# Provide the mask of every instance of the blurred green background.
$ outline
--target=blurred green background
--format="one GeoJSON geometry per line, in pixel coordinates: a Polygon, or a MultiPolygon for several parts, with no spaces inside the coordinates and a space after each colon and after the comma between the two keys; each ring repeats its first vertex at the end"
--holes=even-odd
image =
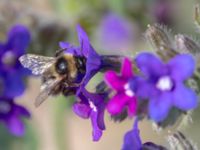
{"type": "MultiPolygon", "coordinates": [[[[150,51],[154,49],[145,41],[144,34],[148,24],[160,23],[166,25],[174,34],[181,33],[187,34],[198,39],[199,35],[195,27],[193,16],[194,16],[194,5],[199,1],[191,0],[0,0],[0,39],[3,41],[7,32],[12,25],[17,24],[24,24],[30,29],[32,36],[32,41],[30,46],[27,51],[30,53],[52,56],[59,47],[58,41],[69,41],[77,45],[77,37],[75,29],[77,24],[81,24],[88,34],[93,45],[98,52],[104,54],[117,54],[133,56],[141,50],[150,51]],[[109,26],[109,22],[113,22],[117,27],[109,26]]],[[[32,77],[27,81],[27,89],[23,96],[19,97],[17,102],[27,107],[32,115],[31,120],[26,120],[27,131],[24,137],[18,138],[10,135],[2,124],[0,124],[0,150],[95,150],[103,150],[101,149],[117,150],[121,147],[123,140],[123,136],[125,132],[131,129],[133,120],[127,120],[121,123],[116,123],[112,122],[106,113],[106,129],[101,139],[98,143],[92,142],[91,128],[90,121],[81,119],[74,114],[70,106],[74,99],[73,97],[65,98],[61,96],[50,98],[40,107],[36,109],[33,104],[36,96],[39,93],[40,79],[32,77]]],[[[168,130],[162,132],[158,134],[153,130],[150,122],[144,121],[140,124],[141,134],[143,141],[153,141],[159,144],[163,144],[167,145],[166,137],[169,133],[168,130]]],[[[200,111],[196,110],[192,115],[193,123],[181,129],[186,135],[190,139],[196,144],[200,146],[200,137],[199,126],[200,122],[199,115],[200,111]]],[[[93,87],[102,77],[101,73],[89,83],[89,88],[93,87]]]]}

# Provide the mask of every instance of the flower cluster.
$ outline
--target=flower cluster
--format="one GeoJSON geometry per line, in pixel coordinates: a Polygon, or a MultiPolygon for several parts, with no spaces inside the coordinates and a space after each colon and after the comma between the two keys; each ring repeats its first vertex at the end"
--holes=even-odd
{"type": "MultiPolygon", "coordinates": [[[[161,30],[156,27],[149,26],[150,31],[147,36],[151,38],[154,31],[158,31],[160,36],[156,37],[158,34],[152,37],[159,39],[161,36],[161,40],[151,40],[159,42],[153,43],[159,52],[164,49],[165,51],[161,58],[155,54],[146,52],[141,52],[133,58],[112,55],[108,56],[98,54],[92,46],[88,37],[84,30],[79,25],[77,27],[79,46],[76,46],[67,42],[60,42],[60,47],[64,50],[63,55],[70,54],[78,58],[83,58],[84,60],[85,71],[78,70],[78,74],[72,83],[79,86],[68,87],[69,85],[65,88],[71,88],[77,99],[73,106],[73,111],[82,118],[91,120],[93,140],[97,141],[101,138],[102,134],[105,129],[104,116],[105,110],[108,111],[112,118],[123,120],[124,114],[125,111],[125,117],[129,116],[129,118],[137,117],[132,131],[129,131],[125,136],[124,141],[123,150],[136,149],[134,150],[145,149],[149,150],[154,149],[158,149],[165,150],[166,148],[150,142],[142,144],[139,135],[137,124],[142,118],[146,118],[150,119],[160,126],[170,117],[172,110],[177,110],[181,112],[178,117],[188,111],[197,107],[198,102],[198,98],[195,92],[186,84],[188,79],[193,76],[196,68],[194,59],[192,55],[175,52],[171,47],[167,47],[167,43],[169,42],[161,30]],[[88,91],[86,87],[91,79],[99,72],[104,73],[104,80],[98,85],[94,91],[88,91]],[[166,55],[168,59],[163,59],[166,55]]],[[[17,50],[18,46],[23,50],[28,38],[21,38],[20,43],[25,45],[21,46],[15,38],[11,38],[14,42],[17,50]]],[[[28,112],[24,110],[20,107],[16,113],[16,109],[12,109],[15,116],[21,115],[28,116],[28,112]]],[[[4,70],[9,71],[8,67],[6,67],[1,69],[4,70]]],[[[7,107],[4,108],[4,112],[7,112],[7,107]]],[[[19,57],[23,52],[16,56],[19,57]]],[[[13,47],[7,49],[14,49],[13,47]]],[[[19,89],[13,91],[17,92],[19,89]]],[[[9,61],[3,61],[4,63],[9,61]]],[[[12,79],[16,79],[13,76],[12,79]]],[[[18,84],[17,87],[21,87],[18,84]]]]}
{"type": "Polygon", "coordinates": [[[25,85],[24,80],[26,76],[30,75],[30,71],[22,67],[18,59],[19,57],[25,53],[25,49],[26,49],[30,41],[30,34],[27,28],[21,25],[17,25],[13,27],[12,27],[8,34],[7,41],[3,43],[2,41],[0,44],[0,121],[5,124],[11,133],[17,136],[19,136],[23,135],[24,131],[24,125],[22,119],[23,117],[27,118],[31,117],[28,111],[23,107],[16,104],[14,99],[22,94],[25,90],[25,85]]]}
{"type": "MultiPolygon", "coordinates": [[[[186,80],[190,78],[194,74],[195,68],[195,62],[191,54],[178,54],[165,61],[164,61],[154,54],[146,52],[141,52],[132,60],[126,57],[123,58],[118,56],[109,56],[99,55],[90,44],[88,36],[79,25],[77,28],[80,46],[75,46],[65,42],[60,43],[61,48],[66,49],[65,53],[70,53],[74,55],[85,57],[86,61],[86,73],[81,76],[80,81],[80,86],[75,89],[78,101],[73,104],[73,109],[76,114],[82,118],[91,120],[93,131],[93,140],[98,141],[102,135],[104,129],[105,131],[104,114],[105,109],[110,113],[112,117],[118,116],[120,118],[124,111],[131,118],[138,115],[140,119],[146,117],[158,124],[162,123],[168,118],[172,108],[179,110],[183,113],[196,107],[197,107],[197,96],[194,91],[185,85],[186,80]],[[91,92],[87,91],[86,86],[94,75],[101,71],[105,72],[104,77],[104,87],[102,91],[91,92]],[[116,72],[120,67],[116,63],[117,58],[121,63],[121,73],[116,72]],[[136,73],[132,72],[137,69],[136,73]]],[[[138,118],[134,126],[133,131],[128,132],[125,136],[123,148],[125,150],[133,149],[134,146],[136,150],[138,150],[145,147],[147,149],[167,149],[149,142],[144,144],[141,144],[137,127],[138,118]]]]}

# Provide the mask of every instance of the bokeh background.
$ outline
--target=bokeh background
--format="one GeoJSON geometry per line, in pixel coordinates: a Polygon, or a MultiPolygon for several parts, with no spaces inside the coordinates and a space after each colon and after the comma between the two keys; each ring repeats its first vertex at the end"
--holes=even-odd
{"type": "MultiPolygon", "coordinates": [[[[32,38],[31,44],[27,50],[28,53],[41,54],[46,56],[50,56],[54,55],[55,51],[59,49],[58,41],[69,41],[77,45],[77,35],[75,29],[76,25],[80,24],[87,32],[93,45],[97,51],[102,54],[117,54],[133,56],[141,50],[150,51],[154,50],[145,40],[144,34],[148,24],[160,23],[165,25],[172,30],[172,34],[183,33],[192,36],[198,39],[199,35],[195,27],[194,20],[194,5],[200,2],[193,0],[0,0],[0,38],[3,42],[6,34],[10,27],[16,24],[21,24],[25,25],[30,29],[32,38]]],[[[27,81],[27,89],[23,95],[17,98],[17,103],[27,107],[32,116],[30,120],[25,120],[26,126],[26,134],[22,137],[16,137],[10,134],[2,124],[0,124],[0,150],[94,150],[119,150],[122,144],[124,133],[132,128],[133,120],[126,119],[123,123],[114,123],[106,112],[106,128],[100,141],[98,142],[93,142],[91,133],[92,131],[91,125],[89,120],[84,120],[75,115],[72,111],[71,106],[75,97],[70,97],[66,98],[61,96],[56,97],[52,97],[38,108],[34,108],[34,100],[39,92],[40,83],[40,79],[35,77],[30,77],[27,81]]],[[[143,141],[152,141],[161,144],[168,145],[166,138],[173,130],[174,126],[159,133],[153,130],[152,125],[149,121],[144,121],[139,124],[141,137],[143,141]]],[[[194,143],[200,147],[200,134],[199,130],[200,120],[198,108],[192,115],[193,123],[181,129],[186,135],[194,143]]],[[[88,88],[92,89],[102,78],[102,74],[98,74],[89,84],[88,88]]]]}

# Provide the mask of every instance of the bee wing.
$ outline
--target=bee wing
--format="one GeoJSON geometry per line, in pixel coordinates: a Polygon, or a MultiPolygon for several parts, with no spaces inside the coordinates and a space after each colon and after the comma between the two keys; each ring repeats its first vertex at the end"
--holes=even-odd
{"type": "Polygon", "coordinates": [[[53,57],[48,57],[36,55],[30,54],[26,54],[22,56],[19,59],[19,60],[24,67],[30,69],[34,75],[41,75],[55,62],[55,58],[53,57]]]}
{"type": "Polygon", "coordinates": [[[61,81],[61,79],[56,79],[58,80],[48,80],[48,82],[45,82],[41,87],[39,95],[37,96],[35,102],[35,106],[37,107],[42,103],[51,95],[54,90],[54,89],[61,81]]]}

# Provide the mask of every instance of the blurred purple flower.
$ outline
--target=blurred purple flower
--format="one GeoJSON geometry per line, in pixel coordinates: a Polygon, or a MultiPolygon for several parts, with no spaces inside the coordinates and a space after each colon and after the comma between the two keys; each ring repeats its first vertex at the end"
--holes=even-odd
{"type": "Polygon", "coordinates": [[[132,130],[127,132],[124,137],[124,141],[123,145],[122,150],[168,150],[164,147],[159,145],[157,145],[151,142],[149,142],[142,144],[142,142],[140,138],[138,126],[138,121],[136,117],[133,127],[133,129],[132,130]]]}
{"type": "Polygon", "coordinates": [[[25,53],[25,49],[26,49],[30,41],[30,36],[29,32],[27,28],[21,25],[16,25],[9,30],[7,41],[4,43],[0,43],[0,79],[2,86],[1,96],[10,97],[10,98],[21,95],[25,89],[24,81],[24,77],[31,73],[28,70],[21,66],[20,62],[19,62],[18,58],[25,53]]]}
{"type": "Polygon", "coordinates": [[[93,129],[93,141],[98,141],[102,135],[102,130],[105,130],[104,117],[105,104],[104,95],[97,94],[91,93],[87,91],[84,88],[81,93],[80,92],[78,97],[79,97],[81,101],[80,102],[76,102],[73,106],[73,109],[76,114],[81,117],[85,119],[86,119],[90,118],[91,120],[92,125],[93,129]]]}
{"type": "Polygon", "coordinates": [[[195,67],[195,62],[191,55],[185,54],[178,55],[171,59],[168,63],[164,63],[158,58],[154,55],[150,53],[141,53],[136,57],[135,61],[140,70],[145,76],[145,78],[141,78],[139,87],[139,91],[138,96],[149,99],[149,114],[152,119],[157,122],[164,120],[167,116],[170,108],[174,106],[182,110],[186,111],[195,108],[197,105],[197,97],[194,91],[188,88],[184,85],[184,81],[189,78],[193,74],[195,67]]]}
{"type": "Polygon", "coordinates": [[[121,68],[121,75],[117,75],[117,73],[113,71],[108,71],[106,72],[104,77],[105,81],[108,85],[109,86],[116,91],[116,92],[115,96],[111,97],[113,98],[109,100],[107,107],[108,112],[113,115],[116,115],[122,112],[122,111],[127,105],[129,117],[130,116],[132,116],[136,113],[137,103],[137,98],[135,97],[135,93],[130,89],[128,81],[132,78],[133,78],[132,64],[130,60],[127,58],[125,58],[123,62],[123,64],[121,68]]]}
{"type": "Polygon", "coordinates": [[[101,21],[98,33],[99,34],[98,37],[101,47],[107,50],[127,50],[130,46],[131,48],[133,41],[134,43],[134,32],[131,24],[124,18],[115,14],[107,14],[106,17],[105,15],[101,21]]]}
{"type": "Polygon", "coordinates": [[[22,136],[24,133],[25,129],[24,122],[23,124],[22,118],[30,118],[30,114],[25,108],[14,103],[13,99],[7,98],[0,98],[0,122],[3,122],[12,134],[16,135],[17,136],[22,136]]]}
{"type": "Polygon", "coordinates": [[[176,4],[169,0],[156,0],[154,6],[153,4],[152,12],[153,10],[153,14],[155,18],[158,23],[167,25],[171,25],[171,24],[173,21],[173,16],[174,14],[172,13],[176,12],[174,10],[174,5],[176,4]]]}

